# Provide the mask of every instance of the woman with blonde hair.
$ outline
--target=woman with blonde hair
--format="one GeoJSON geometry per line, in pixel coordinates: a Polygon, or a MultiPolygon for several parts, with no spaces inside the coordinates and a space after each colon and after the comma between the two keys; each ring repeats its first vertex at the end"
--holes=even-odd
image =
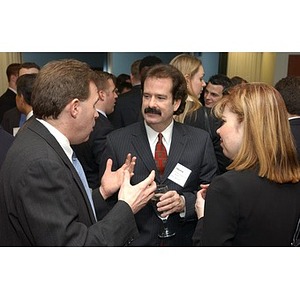
{"type": "Polygon", "coordinates": [[[228,158],[232,159],[232,163],[227,167],[229,171],[215,178],[209,186],[203,186],[198,193],[195,207],[198,218],[198,223],[193,237],[194,245],[213,246],[289,246],[291,242],[300,214],[300,168],[288,121],[287,111],[281,95],[272,87],[266,84],[253,83],[237,86],[231,89],[228,95],[219,100],[213,109],[214,114],[223,120],[223,124],[217,131],[221,138],[221,144],[224,153],[228,158]]]}
{"type": "Polygon", "coordinates": [[[204,71],[201,60],[193,56],[185,54],[181,54],[171,59],[170,65],[174,66],[183,74],[185,78],[187,83],[188,93],[188,97],[186,101],[185,111],[180,115],[174,117],[175,120],[181,123],[184,123],[184,120],[187,115],[191,115],[195,111],[202,106],[202,105],[199,99],[204,87],[207,86],[203,78],[205,74],[204,71]]]}

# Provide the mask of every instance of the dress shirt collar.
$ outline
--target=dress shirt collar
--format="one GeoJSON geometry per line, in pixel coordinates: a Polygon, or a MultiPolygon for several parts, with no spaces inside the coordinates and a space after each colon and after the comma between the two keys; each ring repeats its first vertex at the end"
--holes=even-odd
{"type": "Polygon", "coordinates": [[[105,112],[99,109],[96,109],[99,114],[101,114],[107,118],[107,116],[105,112]]]}
{"type": "MultiPolygon", "coordinates": [[[[167,155],[169,152],[172,139],[173,125],[174,127],[174,121],[172,120],[171,124],[163,131],[161,132],[163,136],[163,138],[162,140],[165,147],[167,151],[167,155]]],[[[144,121],[145,126],[148,139],[151,149],[152,153],[154,154],[156,144],[158,140],[158,133],[160,132],[157,132],[147,125],[148,124],[144,121]]]]}
{"type": "Polygon", "coordinates": [[[26,116],[26,122],[32,115],[33,117],[33,110],[31,110],[26,116]]]}
{"type": "Polygon", "coordinates": [[[300,116],[293,116],[295,117],[290,117],[289,120],[298,119],[300,118],[300,116]]]}
{"type": "Polygon", "coordinates": [[[7,88],[9,89],[15,93],[16,95],[17,93],[18,92],[14,89],[10,87],[7,88]]]}
{"type": "Polygon", "coordinates": [[[62,148],[67,156],[70,160],[72,162],[73,149],[71,148],[70,143],[66,136],[61,133],[60,131],[50,124],[44,120],[40,119],[36,119],[45,126],[54,137],[62,148]]]}

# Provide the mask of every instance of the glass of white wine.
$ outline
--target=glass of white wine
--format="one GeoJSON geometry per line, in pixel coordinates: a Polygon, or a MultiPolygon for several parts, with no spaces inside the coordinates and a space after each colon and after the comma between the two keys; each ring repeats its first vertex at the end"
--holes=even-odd
{"type": "Polygon", "coordinates": [[[161,217],[161,213],[163,213],[157,210],[157,204],[160,200],[160,197],[169,190],[167,185],[157,185],[157,189],[156,189],[154,197],[151,198],[151,201],[153,205],[154,210],[158,218],[160,218],[162,221],[163,226],[162,230],[158,235],[159,238],[166,238],[171,237],[175,235],[175,232],[173,232],[168,228],[167,224],[168,216],[164,217],[161,217]]]}

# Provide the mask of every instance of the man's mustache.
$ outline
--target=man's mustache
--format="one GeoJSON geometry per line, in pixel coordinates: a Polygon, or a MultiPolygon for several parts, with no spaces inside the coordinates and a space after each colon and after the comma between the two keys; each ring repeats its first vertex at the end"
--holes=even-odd
{"type": "Polygon", "coordinates": [[[161,115],[161,111],[154,108],[148,107],[147,106],[144,110],[145,115],[146,114],[149,113],[154,114],[161,115]]]}

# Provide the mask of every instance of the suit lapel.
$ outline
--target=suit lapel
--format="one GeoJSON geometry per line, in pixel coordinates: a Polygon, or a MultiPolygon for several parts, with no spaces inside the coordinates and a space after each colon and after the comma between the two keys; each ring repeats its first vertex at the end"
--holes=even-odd
{"type": "Polygon", "coordinates": [[[187,142],[186,134],[182,126],[178,123],[174,121],[174,125],[173,129],[172,138],[169,154],[167,164],[162,178],[162,182],[164,182],[168,177],[174,169],[181,157],[186,146],[187,142]]]}
{"type": "Polygon", "coordinates": [[[28,125],[28,129],[32,130],[33,131],[47,142],[51,148],[53,148],[60,158],[63,161],[67,168],[69,168],[75,181],[79,188],[85,200],[86,204],[87,205],[90,217],[93,224],[95,221],[94,214],[91,207],[89,200],[82,182],[77,172],[72,163],[69,159],[60,145],[54,137],[47,129],[47,128],[38,121],[36,119],[32,119],[28,125]]]}
{"type": "Polygon", "coordinates": [[[147,168],[150,173],[152,169],[156,171],[156,180],[158,181],[159,176],[152,153],[150,147],[145,127],[143,122],[139,122],[137,128],[136,126],[136,130],[131,133],[132,135],[132,144],[139,156],[139,157],[145,165],[147,168]]]}

